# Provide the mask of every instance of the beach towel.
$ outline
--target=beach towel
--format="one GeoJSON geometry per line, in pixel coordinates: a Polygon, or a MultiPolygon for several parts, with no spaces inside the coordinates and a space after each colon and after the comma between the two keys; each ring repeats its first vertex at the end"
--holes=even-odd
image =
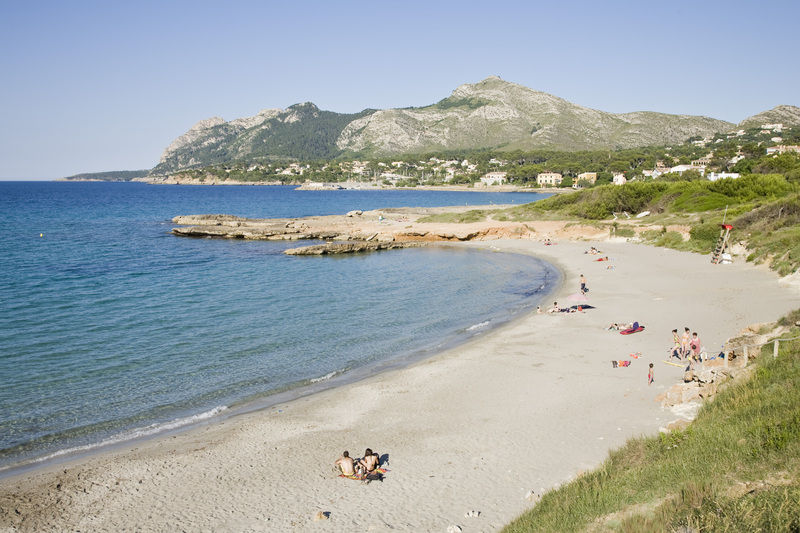
{"type": "Polygon", "coordinates": [[[637,322],[632,323],[632,327],[621,331],[620,330],[620,334],[625,335],[626,335],[642,331],[646,328],[645,327],[637,322]]]}
{"type": "Polygon", "coordinates": [[[612,367],[615,368],[622,367],[626,367],[630,366],[631,362],[632,361],[626,360],[612,360],[612,367]]]}
{"type": "Polygon", "coordinates": [[[356,474],[350,475],[340,474],[339,477],[361,481],[368,479],[371,480],[382,480],[383,476],[388,470],[384,468],[380,467],[368,474],[364,477],[360,477],[356,474]]]}

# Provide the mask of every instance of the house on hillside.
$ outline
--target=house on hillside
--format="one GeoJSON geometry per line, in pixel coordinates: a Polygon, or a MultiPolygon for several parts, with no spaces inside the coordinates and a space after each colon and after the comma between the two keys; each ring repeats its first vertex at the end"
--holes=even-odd
{"type": "Polygon", "coordinates": [[[739,178],[740,174],[733,172],[710,172],[707,176],[708,181],[716,181],[720,179],[729,178],[739,178]]]}
{"type": "Polygon", "coordinates": [[[690,164],[691,165],[687,165],[683,164],[684,165],[677,165],[671,168],[670,171],[672,173],[676,173],[680,175],[689,170],[694,170],[698,172],[702,175],[705,175],[706,166],[702,165],[699,166],[690,164]]]}
{"type": "Polygon", "coordinates": [[[614,173],[612,177],[612,183],[615,185],[623,185],[628,182],[627,181],[627,180],[623,173],[614,173]]]}
{"type": "Polygon", "coordinates": [[[503,184],[507,182],[507,172],[497,171],[489,172],[479,179],[484,186],[489,186],[503,184]]]}
{"type": "Polygon", "coordinates": [[[563,180],[562,174],[553,172],[544,172],[537,175],[537,184],[540,186],[548,185],[553,186],[559,186],[563,180]]]}
{"type": "Polygon", "coordinates": [[[767,155],[777,154],[781,154],[791,152],[800,153],[800,145],[776,145],[778,146],[768,147],[766,150],[767,155]]]}
{"type": "Polygon", "coordinates": [[[711,152],[706,155],[696,160],[691,161],[691,165],[698,167],[702,166],[704,167],[710,164],[713,156],[713,152],[711,152]]]}
{"type": "Polygon", "coordinates": [[[595,184],[597,180],[597,172],[585,172],[577,175],[576,182],[583,180],[592,184],[595,184]]]}

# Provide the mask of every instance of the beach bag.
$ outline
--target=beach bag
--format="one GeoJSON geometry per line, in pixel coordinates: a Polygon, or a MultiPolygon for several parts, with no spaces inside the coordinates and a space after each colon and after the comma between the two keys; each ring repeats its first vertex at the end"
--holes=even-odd
{"type": "Polygon", "coordinates": [[[370,473],[365,476],[365,479],[372,481],[382,481],[383,479],[383,474],[379,472],[372,472],[374,473],[370,473]]]}

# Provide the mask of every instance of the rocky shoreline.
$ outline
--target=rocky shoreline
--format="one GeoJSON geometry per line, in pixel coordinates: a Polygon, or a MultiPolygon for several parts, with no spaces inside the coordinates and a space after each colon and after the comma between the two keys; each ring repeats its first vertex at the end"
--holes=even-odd
{"type": "MultiPolygon", "coordinates": [[[[504,237],[529,238],[536,233],[523,223],[488,220],[472,224],[442,223],[419,223],[419,219],[433,213],[447,212],[447,208],[397,208],[372,211],[352,211],[344,215],[317,216],[294,219],[253,219],[221,214],[176,216],[171,221],[179,226],[172,228],[173,235],[184,237],[240,239],[254,240],[323,240],[327,243],[285,250],[288,255],[311,255],[352,253],[422,246],[431,242],[460,242],[504,237]]],[[[496,209],[504,206],[489,206],[496,209]]]]}

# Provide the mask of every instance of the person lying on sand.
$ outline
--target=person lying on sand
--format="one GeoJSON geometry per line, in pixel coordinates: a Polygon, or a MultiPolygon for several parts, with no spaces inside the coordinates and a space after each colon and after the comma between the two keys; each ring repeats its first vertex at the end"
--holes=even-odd
{"type": "Polygon", "coordinates": [[[355,474],[354,460],[350,457],[348,451],[344,451],[341,457],[335,461],[335,466],[338,467],[343,475],[350,476],[355,474]]]}
{"type": "Polygon", "coordinates": [[[612,324],[608,326],[607,330],[617,330],[617,331],[629,329],[633,327],[633,323],[612,323],[612,324]]]}

